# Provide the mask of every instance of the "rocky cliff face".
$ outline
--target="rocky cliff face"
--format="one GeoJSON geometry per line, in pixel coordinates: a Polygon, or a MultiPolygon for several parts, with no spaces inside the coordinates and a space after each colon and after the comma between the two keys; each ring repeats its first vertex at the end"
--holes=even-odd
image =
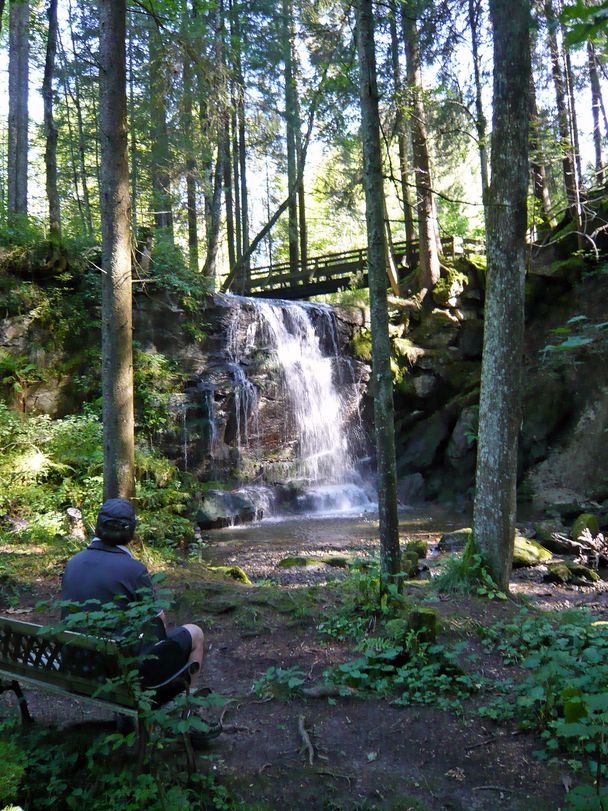
{"type": "MultiPolygon", "coordinates": [[[[139,302],[135,320],[135,331],[144,350],[158,352],[175,359],[187,376],[184,391],[173,398],[174,425],[164,438],[165,450],[189,470],[204,479],[281,481],[308,474],[297,469],[305,440],[294,416],[294,395],[278,357],[272,336],[260,315],[260,302],[217,295],[210,298],[200,316],[200,326],[206,337],[194,341],[183,329],[184,315],[163,300],[149,299],[139,302]]],[[[328,360],[331,376],[340,400],[350,455],[354,459],[367,455],[367,437],[361,431],[361,408],[369,373],[368,364],[354,358],[350,348],[355,329],[364,327],[365,313],[356,308],[337,308],[331,316],[327,308],[310,305],[306,314],[317,335],[320,354],[328,360]]],[[[289,326],[290,316],[283,314],[278,317],[289,329],[297,330],[299,325],[289,326]]]]}
{"type": "MultiPolygon", "coordinates": [[[[603,383],[608,362],[608,338],[603,305],[608,287],[608,277],[596,266],[586,268],[580,259],[565,271],[562,259],[550,263],[544,255],[538,266],[533,268],[527,279],[527,321],[522,380],[522,428],[519,448],[520,496],[541,508],[551,508],[563,514],[590,500],[602,502],[608,498],[608,481],[601,467],[608,450],[608,395],[603,383]]],[[[480,257],[461,257],[433,292],[433,306],[401,316],[393,326],[393,346],[400,363],[395,390],[400,488],[405,502],[416,498],[458,500],[472,497],[476,456],[476,440],[483,331],[483,303],[485,283],[485,263],[480,257]]]]}

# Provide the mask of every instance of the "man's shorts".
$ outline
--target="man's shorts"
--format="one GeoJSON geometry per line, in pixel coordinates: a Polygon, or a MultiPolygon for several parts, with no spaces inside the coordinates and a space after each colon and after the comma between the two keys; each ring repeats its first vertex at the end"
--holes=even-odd
{"type": "Polygon", "coordinates": [[[189,631],[183,625],[168,631],[166,639],[160,640],[151,645],[142,653],[143,661],[140,667],[140,671],[142,682],[145,687],[155,687],[161,685],[170,679],[188,662],[192,648],[192,638],[189,631]]]}

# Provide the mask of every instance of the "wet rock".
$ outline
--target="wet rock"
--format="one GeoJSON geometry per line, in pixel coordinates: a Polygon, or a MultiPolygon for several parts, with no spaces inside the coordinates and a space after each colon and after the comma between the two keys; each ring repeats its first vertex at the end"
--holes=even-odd
{"type": "Polygon", "coordinates": [[[419,422],[404,438],[404,445],[398,456],[398,471],[403,472],[411,472],[424,470],[430,467],[435,459],[438,449],[448,438],[453,423],[449,414],[442,412],[437,412],[427,419],[419,422]]]}
{"type": "Polygon", "coordinates": [[[570,533],[570,537],[574,540],[578,540],[586,528],[588,529],[594,539],[598,534],[600,529],[599,521],[596,515],[592,513],[583,513],[574,520],[570,533]]]}
{"type": "Polygon", "coordinates": [[[477,360],[481,358],[483,346],[483,322],[480,320],[465,320],[461,326],[457,344],[465,359],[472,359],[477,360]]]}
{"type": "Polygon", "coordinates": [[[475,454],[474,449],[478,427],[479,417],[479,411],[477,406],[468,406],[462,410],[450,438],[446,451],[446,460],[451,467],[459,471],[469,470],[475,466],[475,454]]]}
{"type": "Polygon", "coordinates": [[[461,551],[467,543],[472,532],[472,528],[464,528],[443,534],[440,540],[438,546],[439,551],[446,552],[454,552],[461,551]]]}
{"type": "Polygon", "coordinates": [[[237,493],[217,490],[210,490],[205,493],[196,514],[195,522],[201,530],[214,529],[250,522],[256,519],[256,508],[253,502],[237,493]]]}
{"type": "Polygon", "coordinates": [[[400,478],[397,484],[397,496],[400,503],[404,505],[411,505],[424,501],[424,496],[425,480],[421,473],[414,473],[400,478]]]}
{"type": "Polygon", "coordinates": [[[513,560],[513,568],[532,566],[552,558],[552,553],[535,540],[527,538],[516,532],[515,538],[513,560]]]}

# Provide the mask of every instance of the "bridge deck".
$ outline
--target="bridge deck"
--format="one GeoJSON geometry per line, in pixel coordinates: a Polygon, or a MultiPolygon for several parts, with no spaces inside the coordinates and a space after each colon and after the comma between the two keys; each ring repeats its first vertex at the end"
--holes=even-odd
{"type": "MultiPolygon", "coordinates": [[[[367,249],[361,248],[348,251],[336,252],[309,258],[305,266],[301,265],[296,273],[290,273],[290,262],[285,262],[251,269],[249,284],[242,290],[237,290],[233,284],[230,288],[232,292],[254,297],[293,299],[305,299],[312,296],[337,292],[351,286],[366,287],[368,283],[367,270],[367,249]]],[[[453,238],[444,242],[443,247],[445,256],[484,251],[483,243],[477,240],[469,240],[453,238]]],[[[407,252],[408,245],[404,240],[393,244],[393,257],[397,268],[403,267],[403,262],[407,252]]],[[[417,241],[408,246],[415,255],[418,249],[417,241]]]]}

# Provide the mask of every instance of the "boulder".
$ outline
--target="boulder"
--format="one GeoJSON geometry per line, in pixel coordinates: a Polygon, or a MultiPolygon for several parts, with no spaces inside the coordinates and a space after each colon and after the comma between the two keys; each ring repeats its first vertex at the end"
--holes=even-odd
{"type": "Polygon", "coordinates": [[[594,538],[598,535],[600,528],[599,521],[596,515],[592,513],[583,513],[574,520],[570,533],[570,537],[574,540],[578,540],[585,529],[588,529],[591,534],[594,538]]]}
{"type": "Polygon", "coordinates": [[[399,479],[397,485],[397,496],[400,503],[406,506],[424,501],[424,494],[425,480],[421,473],[413,473],[399,479]]]}
{"type": "Polygon", "coordinates": [[[483,343],[483,321],[477,319],[473,320],[463,320],[458,338],[457,345],[465,359],[474,360],[480,359],[482,355],[483,343]]]}
{"type": "Polygon", "coordinates": [[[461,551],[465,546],[472,532],[472,528],[465,528],[446,533],[441,536],[438,546],[439,551],[444,552],[454,552],[461,551]]]}
{"type": "Polygon", "coordinates": [[[467,472],[475,466],[475,456],[474,449],[478,427],[479,411],[478,406],[468,406],[462,410],[449,440],[446,451],[446,460],[451,467],[460,472],[467,472]]]}
{"type": "Polygon", "coordinates": [[[399,472],[416,472],[427,469],[433,464],[439,448],[447,439],[450,433],[452,422],[447,414],[443,412],[437,412],[430,417],[417,423],[403,438],[397,461],[399,472]]]}
{"type": "Polygon", "coordinates": [[[201,530],[214,529],[251,522],[256,519],[256,508],[253,502],[236,492],[209,490],[203,496],[199,507],[197,511],[195,521],[201,530]]]}
{"type": "Polygon", "coordinates": [[[515,538],[513,560],[513,568],[519,568],[536,565],[552,558],[552,553],[539,543],[516,532],[515,538]]]}

